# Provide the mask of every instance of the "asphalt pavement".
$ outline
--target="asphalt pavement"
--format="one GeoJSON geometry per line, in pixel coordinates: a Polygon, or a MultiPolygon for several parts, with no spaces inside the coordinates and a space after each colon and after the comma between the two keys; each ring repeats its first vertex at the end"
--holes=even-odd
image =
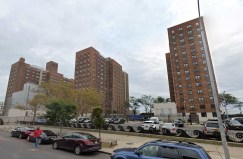
{"type": "Polygon", "coordinates": [[[0,159],[51,159],[88,159],[86,158],[95,159],[106,159],[110,158],[110,155],[98,152],[94,153],[89,153],[83,154],[79,156],[75,155],[74,152],[65,151],[61,150],[54,150],[51,145],[42,145],[37,149],[35,149],[34,144],[34,143],[29,142],[25,139],[21,139],[15,138],[10,136],[9,132],[1,131],[0,132],[0,159]]]}

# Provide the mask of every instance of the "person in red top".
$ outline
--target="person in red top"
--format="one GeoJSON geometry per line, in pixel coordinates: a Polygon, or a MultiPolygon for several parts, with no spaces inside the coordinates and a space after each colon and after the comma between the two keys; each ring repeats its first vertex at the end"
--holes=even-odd
{"type": "Polygon", "coordinates": [[[37,128],[34,132],[34,135],[33,135],[35,139],[35,147],[38,148],[40,135],[42,134],[42,130],[38,127],[37,128]]]}

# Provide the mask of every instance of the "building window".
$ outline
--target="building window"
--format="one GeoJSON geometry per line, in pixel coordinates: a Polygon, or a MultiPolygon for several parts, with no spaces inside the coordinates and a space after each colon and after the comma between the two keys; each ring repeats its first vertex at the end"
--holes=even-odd
{"type": "Polygon", "coordinates": [[[207,113],[205,112],[201,112],[201,117],[207,117],[207,113]]]}
{"type": "Polygon", "coordinates": [[[175,36],[172,36],[172,39],[175,39],[175,36]]]}
{"type": "Polygon", "coordinates": [[[200,50],[204,50],[204,47],[201,47],[200,50]]]}
{"type": "Polygon", "coordinates": [[[199,97],[198,100],[199,98],[199,102],[204,102],[204,97],[199,97]]]}
{"type": "Polygon", "coordinates": [[[180,102],[184,102],[184,98],[180,98],[180,102]]]}
{"type": "Polygon", "coordinates": [[[191,72],[189,70],[185,70],[185,74],[189,74],[191,72]]]}
{"type": "Polygon", "coordinates": [[[179,37],[183,37],[183,36],[182,32],[180,35],[179,33],[179,37]]]}
{"type": "Polygon", "coordinates": [[[200,109],[205,109],[205,105],[203,104],[204,105],[200,105],[200,109]]]}
{"type": "Polygon", "coordinates": [[[192,64],[195,66],[196,65],[198,65],[198,62],[193,62],[192,64]]]}
{"type": "Polygon", "coordinates": [[[191,40],[195,39],[192,37],[187,38],[190,40],[191,40]]]}
{"type": "Polygon", "coordinates": [[[189,79],[190,81],[190,77],[186,77],[187,82],[189,79]]]}
{"type": "Polygon", "coordinates": [[[192,34],[192,33],[191,29],[189,32],[188,30],[188,34],[192,34]]]}
{"type": "Polygon", "coordinates": [[[186,61],[187,59],[188,58],[183,58],[183,61],[186,61]]]}
{"type": "Polygon", "coordinates": [[[194,55],[193,54],[192,59],[196,59],[198,57],[194,55]]]}
{"type": "Polygon", "coordinates": [[[200,28],[197,28],[197,32],[200,32],[200,28]]]}
{"type": "Polygon", "coordinates": [[[191,95],[193,94],[191,89],[190,91],[189,89],[188,94],[191,95]]]}
{"type": "Polygon", "coordinates": [[[195,53],[195,49],[191,49],[192,54],[194,51],[195,53]]]}
{"type": "Polygon", "coordinates": [[[199,94],[202,94],[203,92],[203,90],[197,90],[198,95],[199,94]]]}
{"type": "Polygon", "coordinates": [[[202,53],[201,56],[204,57],[205,57],[205,53],[202,53]]]}
{"type": "Polygon", "coordinates": [[[174,30],[172,30],[171,32],[173,35],[174,31],[174,30]]]}
{"type": "Polygon", "coordinates": [[[182,31],[182,28],[181,27],[177,30],[182,31]]]}
{"type": "Polygon", "coordinates": [[[178,85],[179,88],[182,88],[182,85],[178,85]]]}
{"type": "Polygon", "coordinates": [[[191,84],[187,84],[187,87],[190,88],[193,86],[191,84]]]}
{"type": "Polygon", "coordinates": [[[179,95],[183,95],[183,92],[179,92],[179,95]]]}
{"type": "Polygon", "coordinates": [[[204,61],[203,60],[203,64],[206,64],[208,62],[204,61]]]}
{"type": "Polygon", "coordinates": [[[181,39],[180,42],[183,43],[184,41],[184,39],[181,39]]]}
{"type": "Polygon", "coordinates": [[[198,38],[201,38],[201,35],[199,33],[198,38]]]}
{"type": "Polygon", "coordinates": [[[190,110],[195,110],[195,106],[194,105],[190,105],[192,106],[189,106],[190,110]]]}
{"type": "Polygon", "coordinates": [[[184,67],[188,67],[188,64],[184,64],[184,67]]]}
{"type": "Polygon", "coordinates": [[[199,73],[200,71],[200,69],[196,68],[198,69],[194,69],[194,73],[199,73]]]}
{"type": "Polygon", "coordinates": [[[199,81],[198,83],[197,81],[196,86],[202,86],[202,85],[199,81]]]}
{"type": "Polygon", "coordinates": [[[217,117],[217,113],[216,112],[212,112],[212,116],[215,117],[217,117]]]}
{"type": "Polygon", "coordinates": [[[195,43],[191,43],[188,45],[193,46],[195,45],[195,43]]]}
{"type": "Polygon", "coordinates": [[[202,41],[200,39],[199,44],[202,44],[202,41]]]}
{"type": "Polygon", "coordinates": [[[191,97],[190,99],[189,97],[189,102],[193,102],[194,100],[195,99],[191,97]]]}
{"type": "Polygon", "coordinates": [[[191,28],[191,25],[187,25],[187,28],[191,28]]]}
{"type": "Polygon", "coordinates": [[[200,23],[196,22],[196,26],[199,26],[199,24],[200,23]]]}
{"type": "Polygon", "coordinates": [[[201,76],[197,75],[196,74],[195,79],[200,79],[200,77],[201,76]]]}

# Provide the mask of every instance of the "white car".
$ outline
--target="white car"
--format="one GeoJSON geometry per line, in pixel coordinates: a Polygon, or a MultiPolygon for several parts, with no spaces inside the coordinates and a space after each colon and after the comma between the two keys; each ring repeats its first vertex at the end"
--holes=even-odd
{"type": "Polygon", "coordinates": [[[159,131],[160,130],[160,126],[159,122],[153,121],[144,121],[144,122],[141,127],[144,129],[142,130],[149,131],[159,131]]]}
{"type": "Polygon", "coordinates": [[[166,131],[164,130],[166,129],[170,131],[170,133],[175,134],[177,134],[177,128],[175,124],[173,123],[164,123],[162,126],[162,132],[166,131]]]}

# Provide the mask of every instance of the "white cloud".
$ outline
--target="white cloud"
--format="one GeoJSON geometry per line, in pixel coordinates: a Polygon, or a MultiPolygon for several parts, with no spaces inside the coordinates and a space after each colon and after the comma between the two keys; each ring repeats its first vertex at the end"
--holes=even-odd
{"type": "MultiPolygon", "coordinates": [[[[20,57],[24,57],[27,63],[45,67],[46,62],[52,60],[58,62],[59,66],[59,72],[70,78],[73,77],[74,71],[75,56],[76,52],[90,46],[95,47],[103,56],[112,58],[122,65],[124,70],[129,74],[130,91],[130,95],[139,97],[144,94],[150,94],[154,96],[161,96],[168,97],[169,95],[165,57],[165,53],[169,52],[167,28],[180,23],[196,18],[198,17],[196,0],[180,0],[162,1],[132,0],[126,1],[120,0],[116,1],[110,0],[93,0],[87,1],[71,0],[67,1],[63,0],[38,1],[27,0],[20,3],[16,0],[10,0],[8,1],[0,1],[0,57],[1,61],[0,66],[0,100],[4,100],[11,64],[15,63],[20,57]]],[[[241,84],[242,75],[239,68],[243,68],[242,63],[243,37],[241,17],[243,9],[242,1],[238,0],[231,1],[211,0],[201,1],[201,8],[205,21],[209,43],[213,59],[219,90],[225,90],[233,94],[243,100],[243,87],[241,84]]]]}

